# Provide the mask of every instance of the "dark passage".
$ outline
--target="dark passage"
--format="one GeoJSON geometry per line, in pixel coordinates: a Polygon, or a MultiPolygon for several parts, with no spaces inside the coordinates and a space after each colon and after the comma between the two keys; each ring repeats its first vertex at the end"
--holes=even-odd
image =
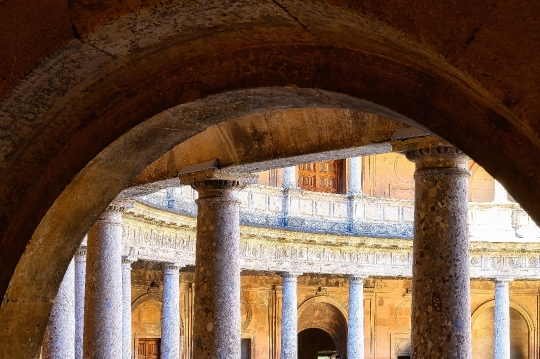
{"type": "Polygon", "coordinates": [[[322,359],[329,358],[336,353],[336,347],[330,335],[321,329],[312,328],[304,330],[298,334],[298,359],[322,359]]]}

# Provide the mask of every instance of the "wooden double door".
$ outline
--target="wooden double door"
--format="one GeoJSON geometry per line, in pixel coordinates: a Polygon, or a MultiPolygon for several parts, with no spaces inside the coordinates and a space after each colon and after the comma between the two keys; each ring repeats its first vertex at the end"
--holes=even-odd
{"type": "Polygon", "coordinates": [[[138,359],[160,359],[160,339],[156,338],[139,338],[138,341],[138,359]]]}

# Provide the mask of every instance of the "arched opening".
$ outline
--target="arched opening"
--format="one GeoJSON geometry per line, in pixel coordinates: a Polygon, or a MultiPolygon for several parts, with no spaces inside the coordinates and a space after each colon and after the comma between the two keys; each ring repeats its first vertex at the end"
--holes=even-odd
{"type": "MultiPolygon", "coordinates": [[[[149,163],[174,145],[172,138],[178,143],[216,122],[238,116],[230,108],[254,110],[254,98],[244,108],[231,96],[225,112],[213,115],[206,111],[198,118],[180,116],[160,125],[146,123],[145,131],[137,133],[136,126],[166,109],[207,96],[245,87],[284,86],[315,88],[367,99],[381,105],[380,109],[390,115],[389,109],[415,120],[447,138],[511,184],[517,199],[528,202],[527,210],[537,210],[540,196],[536,177],[525,175],[535,172],[538,149],[534,139],[524,135],[512,113],[491,93],[431,49],[404,36],[392,27],[358,11],[327,4],[316,12],[300,2],[294,10],[307,16],[301,27],[270,2],[270,8],[238,8],[231,19],[215,22],[213,12],[206,13],[198,7],[168,10],[169,14],[195,15],[205,29],[187,28],[191,21],[179,21],[187,27],[178,27],[178,33],[162,25],[177,23],[164,18],[158,9],[134,19],[127,17],[98,30],[82,42],[75,41],[43,63],[5,102],[6,123],[13,122],[25,133],[7,140],[6,148],[13,149],[0,192],[3,200],[0,252],[0,294],[7,293],[0,312],[7,334],[0,351],[7,354],[29,346],[28,352],[35,351],[39,340],[61,277],[82,236],[109,202],[149,163]],[[109,146],[128,131],[138,139],[131,146],[124,137],[114,146],[109,146]],[[156,26],[149,26],[150,31],[158,29],[158,33],[146,34],[137,30],[143,21],[156,26]],[[327,28],[327,18],[340,19],[339,26],[327,28]],[[61,81],[60,71],[70,72],[71,78],[61,81]],[[37,119],[35,128],[18,125],[37,119]],[[16,314],[24,311],[33,313],[23,318],[16,314]],[[231,43],[223,53],[215,51],[231,43]],[[23,100],[16,97],[21,93],[27,94],[23,100]],[[34,113],[24,113],[25,107],[34,113]],[[254,38],[253,33],[265,34],[254,38]],[[158,20],[144,17],[157,16],[158,20]]],[[[345,96],[334,103],[330,92],[317,92],[319,100],[305,107],[328,106],[355,107],[351,98],[345,96]]],[[[260,106],[266,109],[282,106],[272,98],[260,106]]]]}
{"type": "Polygon", "coordinates": [[[330,336],[335,346],[336,353],[342,358],[346,358],[347,326],[347,321],[343,311],[345,309],[340,307],[340,302],[330,297],[314,297],[304,302],[298,309],[298,331],[301,332],[307,329],[315,328],[323,331],[330,336]]]}
{"type": "Polygon", "coordinates": [[[331,337],[326,331],[316,328],[311,328],[301,331],[298,335],[298,359],[328,359],[332,357],[337,353],[336,346],[331,337]]]}
{"type": "MultiPolygon", "coordinates": [[[[490,306],[481,312],[473,323],[473,333],[472,337],[473,351],[473,359],[489,359],[494,357],[494,307],[490,306]]],[[[523,315],[516,308],[510,307],[510,359],[530,359],[529,352],[530,333],[527,321],[523,315]]]]}

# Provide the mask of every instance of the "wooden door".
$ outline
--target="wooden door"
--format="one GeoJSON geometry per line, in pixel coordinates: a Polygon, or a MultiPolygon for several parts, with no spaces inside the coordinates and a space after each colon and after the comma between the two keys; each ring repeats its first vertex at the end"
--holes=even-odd
{"type": "Polygon", "coordinates": [[[343,189],[342,182],[343,178],[342,174],[343,170],[343,160],[336,160],[334,161],[329,161],[314,163],[306,163],[298,165],[298,185],[305,190],[333,193],[343,193],[343,189]]]}
{"type": "Polygon", "coordinates": [[[241,359],[251,359],[251,339],[249,338],[242,338],[241,341],[241,359]]]}
{"type": "Polygon", "coordinates": [[[160,359],[160,354],[159,350],[160,348],[160,339],[152,338],[142,338],[138,340],[138,359],[160,359]]]}

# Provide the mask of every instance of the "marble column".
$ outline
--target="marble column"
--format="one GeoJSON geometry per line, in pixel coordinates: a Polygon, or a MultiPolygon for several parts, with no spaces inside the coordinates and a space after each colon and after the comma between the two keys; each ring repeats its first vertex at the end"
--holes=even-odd
{"type": "Polygon", "coordinates": [[[85,303],[84,341],[83,346],[85,359],[115,359],[122,358],[122,251],[122,213],[128,208],[132,207],[132,203],[125,201],[112,203],[102,214],[88,233],[85,303]]]}
{"type": "Polygon", "coordinates": [[[495,278],[495,297],[494,320],[494,359],[510,359],[510,309],[509,288],[509,284],[512,280],[512,278],[495,278]]]}
{"type": "Polygon", "coordinates": [[[281,342],[281,359],[296,359],[298,354],[298,327],[297,298],[297,277],[302,273],[286,272],[283,276],[282,307],[282,319],[281,342]]]}
{"type": "Polygon", "coordinates": [[[348,321],[347,353],[347,359],[364,359],[364,298],[363,296],[364,282],[365,276],[351,275],[349,278],[349,298],[348,321]]]}
{"type": "Polygon", "coordinates": [[[291,167],[286,167],[284,168],[283,183],[282,187],[285,189],[297,189],[298,187],[296,175],[296,166],[289,166],[291,167]]]}
{"type": "Polygon", "coordinates": [[[131,359],[132,340],[131,325],[132,327],[131,308],[131,266],[134,260],[123,255],[122,260],[122,359],[131,359]]]}
{"type": "Polygon", "coordinates": [[[179,275],[180,265],[173,263],[166,263],[164,266],[163,293],[161,319],[161,359],[180,359],[180,305],[180,279],[179,275]]]}
{"type": "Polygon", "coordinates": [[[237,192],[240,182],[229,180],[205,180],[193,182],[192,187],[198,191],[197,241],[196,247],[194,319],[195,318],[193,333],[194,343],[194,357],[198,359],[240,359],[241,324],[240,301],[240,250],[239,207],[240,203],[237,192]]]}
{"type": "Polygon", "coordinates": [[[84,319],[84,305],[85,287],[86,265],[87,246],[81,245],[77,251],[75,257],[75,359],[83,359],[83,341],[84,319]]]}
{"type": "Polygon", "coordinates": [[[74,261],[72,260],[68,267],[60,286],[58,293],[54,301],[46,330],[43,346],[43,359],[73,359],[75,356],[75,338],[74,334],[75,324],[75,276],[74,261]]]}
{"type": "Polygon", "coordinates": [[[348,190],[349,195],[363,195],[362,184],[362,157],[354,157],[349,159],[349,192],[348,190]]]}
{"type": "Polygon", "coordinates": [[[467,207],[467,180],[470,174],[467,168],[468,158],[459,149],[449,146],[441,146],[410,151],[406,153],[408,159],[416,163],[415,180],[415,211],[414,224],[411,334],[412,344],[412,358],[423,358],[470,359],[472,354],[471,343],[469,249],[467,207]]]}

